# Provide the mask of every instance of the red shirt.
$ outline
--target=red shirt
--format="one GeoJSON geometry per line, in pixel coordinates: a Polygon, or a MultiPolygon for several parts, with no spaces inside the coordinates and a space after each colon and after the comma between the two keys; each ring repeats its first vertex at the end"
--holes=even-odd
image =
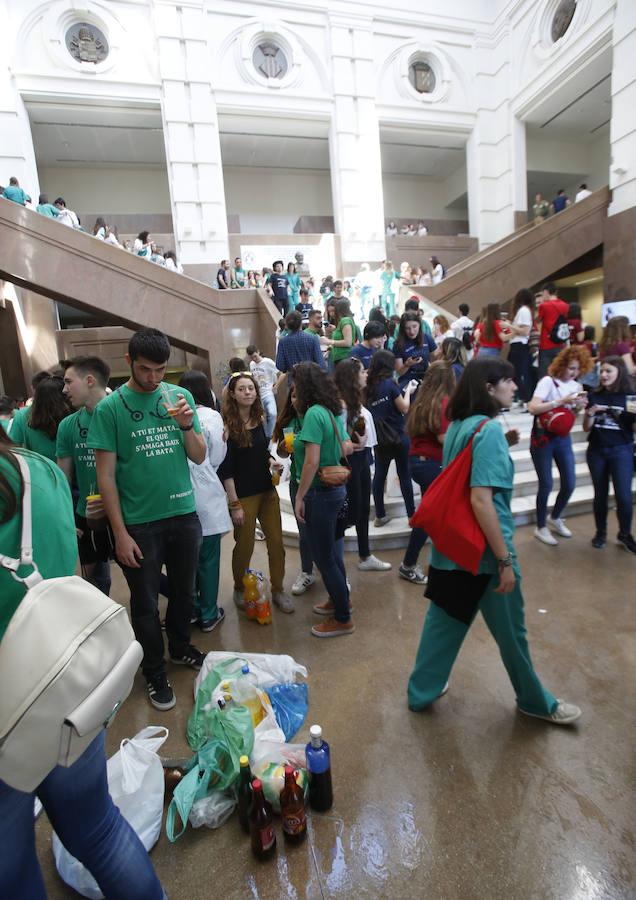
{"type": "MultiPolygon", "coordinates": [[[[443,445],[437,440],[437,434],[430,432],[424,434],[416,437],[411,437],[409,455],[416,456],[422,456],[441,462],[443,458],[443,445]]],[[[445,434],[449,426],[450,422],[446,415],[446,409],[449,401],[449,397],[444,397],[441,404],[440,427],[439,434],[445,434]]]]}
{"type": "Polygon", "coordinates": [[[475,330],[480,332],[480,338],[478,347],[493,347],[499,349],[503,348],[503,343],[499,336],[503,330],[499,320],[495,320],[494,325],[494,335],[491,341],[486,339],[484,329],[484,323],[480,322],[475,330]]]}
{"type": "Polygon", "coordinates": [[[560,315],[567,319],[569,308],[567,302],[557,299],[542,302],[539,306],[538,311],[538,318],[541,322],[540,337],[540,349],[545,349],[562,348],[565,343],[553,343],[550,339],[549,335],[553,327],[560,315]]]}
{"type": "Polygon", "coordinates": [[[572,319],[568,318],[567,322],[570,332],[570,345],[584,344],[583,340],[579,341],[577,338],[577,334],[582,331],[583,331],[582,322],[580,319],[572,319]]]}

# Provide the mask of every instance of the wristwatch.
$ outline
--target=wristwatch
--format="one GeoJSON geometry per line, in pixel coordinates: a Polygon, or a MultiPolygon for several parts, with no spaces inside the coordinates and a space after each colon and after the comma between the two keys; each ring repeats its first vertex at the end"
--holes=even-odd
{"type": "Polygon", "coordinates": [[[510,553],[506,557],[500,558],[497,561],[499,567],[509,567],[513,565],[513,559],[510,553]]]}
{"type": "Polygon", "coordinates": [[[179,426],[180,430],[183,431],[187,431],[192,430],[193,426],[193,424],[189,424],[191,425],[183,426],[179,426]]]}

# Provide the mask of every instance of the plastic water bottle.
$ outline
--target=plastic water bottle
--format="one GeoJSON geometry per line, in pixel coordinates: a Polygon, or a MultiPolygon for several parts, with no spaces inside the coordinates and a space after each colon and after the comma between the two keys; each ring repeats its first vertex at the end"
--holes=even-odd
{"type": "Polygon", "coordinates": [[[258,682],[256,675],[249,670],[249,664],[246,663],[242,668],[241,671],[242,676],[244,676],[245,680],[252,684],[256,686],[258,682]]]}
{"type": "Polygon", "coordinates": [[[329,810],[333,803],[333,796],[331,774],[330,749],[328,743],[323,740],[321,726],[313,724],[310,728],[310,741],[306,746],[306,761],[309,780],[309,801],[312,808],[317,811],[321,812],[329,810]]]}

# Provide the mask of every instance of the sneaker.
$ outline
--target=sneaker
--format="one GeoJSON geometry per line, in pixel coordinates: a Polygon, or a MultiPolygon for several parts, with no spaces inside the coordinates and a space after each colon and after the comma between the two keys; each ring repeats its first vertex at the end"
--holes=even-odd
{"type": "Polygon", "coordinates": [[[223,608],[219,607],[216,618],[210,619],[201,619],[200,624],[201,631],[206,632],[211,632],[218,625],[222,622],[225,617],[225,613],[223,608]]]}
{"type": "Polygon", "coordinates": [[[601,549],[605,547],[606,541],[606,535],[597,532],[591,541],[592,546],[597,549],[601,549]]]}
{"type": "Polygon", "coordinates": [[[325,638],[351,634],[355,631],[355,626],[352,620],[346,623],[337,622],[332,616],[322,623],[312,627],[311,632],[314,636],[325,638]]]}
{"type": "Polygon", "coordinates": [[[292,599],[284,591],[272,593],[272,601],[283,613],[293,613],[295,609],[292,599]]]}
{"type": "Polygon", "coordinates": [[[178,657],[170,655],[170,660],[173,664],[188,666],[199,671],[205,658],[205,654],[192,645],[190,645],[187,650],[182,656],[178,657]]]}
{"type": "Polygon", "coordinates": [[[548,545],[554,546],[558,545],[558,542],[553,536],[546,526],[541,527],[543,528],[535,527],[534,532],[534,536],[539,540],[544,543],[548,545]]]}
{"type": "Polygon", "coordinates": [[[310,573],[301,572],[294,583],[291,589],[291,593],[297,596],[302,594],[311,586],[315,583],[315,576],[310,573]]]}
{"type": "Polygon", "coordinates": [[[233,601],[238,610],[245,610],[244,588],[239,589],[235,588],[233,590],[233,601]]]}
{"type": "Polygon", "coordinates": [[[168,710],[172,708],[176,705],[176,699],[174,693],[165,673],[161,672],[146,679],[149,699],[152,705],[159,710],[168,710]]]}
{"type": "MultiPolygon", "coordinates": [[[[313,612],[320,615],[331,615],[334,610],[333,602],[329,596],[327,600],[322,603],[314,605],[312,608],[313,612]]],[[[351,601],[349,604],[349,611],[352,612],[353,608],[351,601]]]]}
{"type": "Polygon", "coordinates": [[[392,567],[391,563],[381,561],[371,554],[368,558],[359,562],[358,568],[363,571],[386,571],[391,569],[392,567]]]}
{"type": "Polygon", "coordinates": [[[258,526],[256,526],[255,529],[255,540],[260,541],[264,541],[265,539],[265,535],[262,529],[258,526]]]}
{"type": "Polygon", "coordinates": [[[399,576],[400,577],[414,584],[423,585],[427,584],[428,578],[417,565],[413,569],[409,569],[400,564],[398,572],[399,576]]]}
{"type": "Polygon", "coordinates": [[[449,683],[448,680],[442,690],[438,696],[438,698],[442,697],[444,695],[448,692],[449,688],[449,683]]]}
{"type": "Polygon", "coordinates": [[[376,517],[374,521],[374,528],[380,528],[384,526],[391,521],[390,517],[386,515],[382,517],[376,517]]]}
{"type": "Polygon", "coordinates": [[[565,725],[570,724],[577,720],[581,715],[581,709],[573,704],[569,704],[561,700],[557,699],[557,707],[554,712],[548,715],[540,715],[531,713],[521,709],[520,710],[523,714],[552,722],[555,724],[565,725]]]}
{"type": "Polygon", "coordinates": [[[553,519],[550,515],[547,518],[547,525],[554,531],[561,536],[567,538],[572,537],[572,532],[566,527],[562,518],[553,519]]]}
{"type": "Polygon", "coordinates": [[[631,553],[636,554],[636,542],[631,534],[618,533],[616,540],[617,545],[621,546],[627,551],[631,553]]]}

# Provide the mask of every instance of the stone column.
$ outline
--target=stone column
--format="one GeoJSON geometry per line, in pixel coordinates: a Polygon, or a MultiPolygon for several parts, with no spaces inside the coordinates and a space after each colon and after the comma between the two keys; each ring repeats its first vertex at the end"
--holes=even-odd
{"type": "Polygon", "coordinates": [[[331,62],[334,88],[334,109],[329,136],[332,190],[336,232],[341,236],[343,265],[384,259],[386,251],[384,237],[384,211],[379,126],[375,103],[372,33],[372,20],[368,17],[330,13],[331,62]]]}
{"type": "Polygon", "coordinates": [[[2,186],[9,184],[9,177],[14,176],[18,178],[20,185],[32,199],[34,209],[38,202],[39,184],[30,124],[27,112],[12,75],[8,67],[6,57],[0,67],[0,125],[2,164],[2,186]]]}
{"type": "Polygon", "coordinates": [[[527,219],[527,184],[525,126],[512,112],[507,94],[509,88],[511,62],[508,58],[508,42],[506,38],[493,46],[484,39],[479,40],[476,50],[475,94],[477,99],[477,119],[467,143],[467,178],[470,234],[478,238],[481,249],[503,238],[527,219]]]}
{"type": "Polygon", "coordinates": [[[191,0],[182,6],[155,0],[153,8],[162,92],[162,109],[168,173],[175,236],[178,246],[178,256],[188,274],[211,284],[214,280],[220,259],[228,257],[228,234],[221,153],[216,103],[210,78],[211,62],[208,57],[205,4],[199,0],[191,0]]]}
{"type": "Polygon", "coordinates": [[[610,139],[611,157],[609,177],[609,185],[612,192],[612,201],[608,209],[608,215],[615,215],[636,206],[636,119],[634,112],[636,105],[636,80],[634,62],[636,55],[636,4],[631,0],[616,0],[612,39],[613,43],[613,62],[611,78],[611,89],[612,107],[610,127],[610,139]]]}

